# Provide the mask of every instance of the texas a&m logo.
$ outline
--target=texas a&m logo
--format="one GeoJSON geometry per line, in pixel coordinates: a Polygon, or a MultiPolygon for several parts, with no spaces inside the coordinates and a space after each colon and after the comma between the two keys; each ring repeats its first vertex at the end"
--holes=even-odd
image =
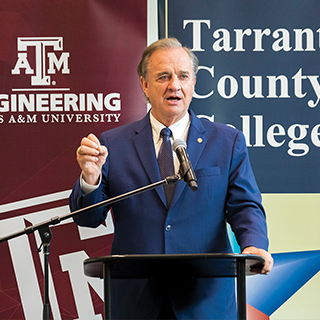
{"type": "Polygon", "coordinates": [[[68,67],[68,61],[70,54],[69,52],[61,52],[59,59],[55,52],[62,51],[63,49],[63,37],[18,37],[17,42],[18,58],[15,66],[11,72],[14,76],[20,74],[22,68],[26,74],[34,75],[31,78],[31,85],[34,86],[43,85],[47,86],[56,84],[55,81],[51,81],[50,74],[55,74],[57,70],[62,72],[62,74],[69,74],[70,70],[68,67]],[[29,47],[33,47],[35,51],[35,58],[34,69],[30,66],[30,62],[28,59],[28,54],[27,50],[29,47]]]}

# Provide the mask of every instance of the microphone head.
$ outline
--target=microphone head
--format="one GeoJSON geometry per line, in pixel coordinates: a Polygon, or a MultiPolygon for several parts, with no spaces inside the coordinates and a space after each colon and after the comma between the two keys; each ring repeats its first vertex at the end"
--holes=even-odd
{"type": "Polygon", "coordinates": [[[176,148],[181,147],[182,147],[186,149],[187,145],[185,141],[181,139],[177,139],[173,141],[172,147],[173,151],[176,151],[176,148]]]}

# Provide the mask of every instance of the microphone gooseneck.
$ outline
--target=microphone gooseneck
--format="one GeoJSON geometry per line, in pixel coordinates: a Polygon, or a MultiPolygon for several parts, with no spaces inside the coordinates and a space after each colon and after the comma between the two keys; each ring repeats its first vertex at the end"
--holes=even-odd
{"type": "Polygon", "coordinates": [[[198,188],[197,180],[190,161],[189,158],[188,154],[186,150],[186,143],[183,139],[178,139],[173,142],[172,147],[173,151],[176,153],[179,160],[180,164],[179,172],[184,181],[188,184],[192,191],[196,191],[198,188]]]}

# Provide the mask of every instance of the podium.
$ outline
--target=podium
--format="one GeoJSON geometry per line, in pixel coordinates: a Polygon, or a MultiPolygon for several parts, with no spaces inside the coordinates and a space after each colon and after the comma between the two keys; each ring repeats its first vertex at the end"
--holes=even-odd
{"type": "Polygon", "coordinates": [[[167,278],[170,271],[170,278],[199,278],[222,277],[235,277],[237,285],[237,308],[239,320],[246,320],[246,276],[256,274],[262,267],[264,263],[264,258],[258,255],[242,254],[224,254],[208,253],[206,254],[155,254],[139,255],[113,255],[86,259],[84,262],[84,273],[88,276],[104,279],[104,312],[105,320],[111,320],[111,283],[112,279],[136,279],[167,278]]]}

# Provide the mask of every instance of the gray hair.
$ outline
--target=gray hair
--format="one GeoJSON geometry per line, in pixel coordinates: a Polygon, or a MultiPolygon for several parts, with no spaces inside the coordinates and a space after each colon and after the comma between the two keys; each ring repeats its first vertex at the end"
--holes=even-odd
{"type": "Polygon", "coordinates": [[[172,38],[164,38],[157,41],[148,46],[145,50],[142,55],[142,58],[139,64],[137,69],[139,77],[143,77],[143,79],[147,80],[148,66],[150,58],[153,52],[160,50],[174,48],[183,48],[189,56],[191,60],[193,71],[193,76],[195,77],[198,71],[199,62],[197,57],[196,56],[189,48],[182,46],[182,45],[176,38],[170,37],[172,38]]]}

